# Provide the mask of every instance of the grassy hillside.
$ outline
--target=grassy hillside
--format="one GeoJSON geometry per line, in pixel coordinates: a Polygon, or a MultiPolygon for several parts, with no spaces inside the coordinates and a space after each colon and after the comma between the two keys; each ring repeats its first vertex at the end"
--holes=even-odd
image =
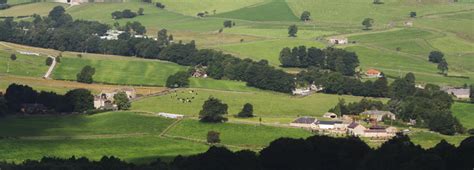
{"type": "Polygon", "coordinates": [[[200,1],[194,0],[182,0],[178,1],[174,0],[158,0],[155,2],[160,2],[166,6],[166,9],[172,11],[191,16],[196,16],[197,13],[207,11],[212,15],[216,9],[216,14],[222,13],[239,9],[245,7],[254,5],[266,1],[264,0],[198,0],[200,1]]]}
{"type": "Polygon", "coordinates": [[[189,92],[193,89],[186,90],[183,90],[163,96],[153,97],[134,102],[132,105],[132,110],[136,110],[156,112],[165,112],[181,114],[197,117],[203,103],[211,96],[220,99],[229,106],[229,117],[230,117],[238,113],[242,108],[245,103],[251,103],[254,107],[254,114],[258,117],[263,117],[263,120],[290,122],[298,116],[301,115],[321,116],[331,108],[335,106],[339,98],[344,98],[348,102],[358,101],[362,97],[332,95],[324,94],[316,94],[305,97],[293,97],[285,94],[270,92],[235,92],[198,89],[193,93],[189,92]],[[187,98],[192,99],[192,103],[183,103],[177,99],[180,98],[187,98]]]}
{"type": "Polygon", "coordinates": [[[155,60],[147,60],[123,57],[117,57],[114,59],[84,55],[84,58],[74,57],[65,57],[61,59],[61,63],[58,65],[53,74],[53,78],[55,79],[76,80],[76,74],[78,74],[84,66],[88,65],[95,68],[96,72],[93,78],[95,82],[100,82],[117,84],[140,85],[153,85],[164,86],[168,76],[177,72],[186,70],[186,67],[180,66],[176,64],[172,63],[155,60]]]}
{"type": "Polygon", "coordinates": [[[371,3],[374,1],[360,0],[340,0],[336,1],[318,0],[300,0],[296,1],[292,0],[287,0],[289,5],[298,17],[303,11],[309,11],[313,19],[318,23],[339,24],[350,26],[358,26],[362,27],[361,23],[364,18],[373,18],[375,21],[375,26],[381,28],[385,27],[389,22],[393,21],[408,20],[409,12],[416,11],[418,16],[428,15],[435,13],[440,13],[471,9],[473,9],[474,5],[463,3],[448,3],[448,1],[428,0],[424,1],[408,0],[404,1],[400,0],[383,0],[383,4],[378,4],[378,5],[371,3]]]}
{"type": "Polygon", "coordinates": [[[219,14],[215,15],[216,17],[231,18],[247,20],[254,21],[296,21],[299,19],[293,13],[289,7],[285,0],[267,0],[263,3],[248,7],[245,7],[237,10],[219,14]]]}

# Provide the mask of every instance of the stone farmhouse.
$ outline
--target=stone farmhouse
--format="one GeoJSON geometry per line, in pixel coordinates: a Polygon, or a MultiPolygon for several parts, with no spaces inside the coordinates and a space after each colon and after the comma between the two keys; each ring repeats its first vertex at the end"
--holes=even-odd
{"type": "Polygon", "coordinates": [[[99,109],[111,110],[115,110],[117,107],[114,103],[114,95],[120,92],[124,92],[126,93],[128,98],[131,99],[136,98],[136,92],[134,88],[120,88],[122,89],[108,90],[104,90],[100,93],[94,97],[94,108],[99,109]]]}
{"type": "Polygon", "coordinates": [[[361,137],[380,138],[390,138],[395,136],[398,130],[394,127],[390,127],[378,126],[375,125],[368,128],[358,123],[354,122],[351,123],[351,124],[347,126],[347,134],[349,135],[361,137]]]}
{"type": "Polygon", "coordinates": [[[313,124],[317,121],[317,119],[312,117],[301,117],[297,119],[290,123],[290,126],[294,127],[298,127],[303,128],[311,129],[313,124]]]}
{"type": "Polygon", "coordinates": [[[376,122],[380,122],[383,121],[383,117],[388,118],[392,120],[394,120],[396,119],[396,115],[389,111],[371,110],[367,110],[369,111],[365,111],[359,114],[362,116],[365,116],[369,118],[378,121],[376,122]]]}

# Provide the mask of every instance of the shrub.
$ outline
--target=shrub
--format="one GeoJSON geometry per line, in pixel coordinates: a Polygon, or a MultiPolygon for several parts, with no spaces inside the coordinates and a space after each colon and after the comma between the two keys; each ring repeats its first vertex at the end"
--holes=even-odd
{"type": "Polygon", "coordinates": [[[207,143],[212,144],[220,143],[221,142],[220,137],[220,133],[215,131],[209,131],[207,134],[207,143]]]}

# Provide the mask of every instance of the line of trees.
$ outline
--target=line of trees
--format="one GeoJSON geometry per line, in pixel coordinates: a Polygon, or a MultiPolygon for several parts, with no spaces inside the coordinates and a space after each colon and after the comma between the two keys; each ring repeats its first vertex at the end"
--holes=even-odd
{"type": "Polygon", "coordinates": [[[287,47],[282,49],[280,53],[279,59],[283,67],[299,67],[301,68],[314,67],[322,69],[330,69],[328,70],[339,72],[347,76],[353,76],[355,73],[355,68],[359,66],[359,62],[358,57],[355,52],[349,52],[343,49],[331,48],[327,48],[322,50],[318,48],[314,47],[306,48],[306,46],[299,46],[291,49],[287,47]]]}
{"type": "Polygon", "coordinates": [[[53,92],[46,92],[44,91],[38,92],[34,90],[30,87],[26,85],[11,84],[6,90],[4,97],[0,97],[0,110],[7,111],[3,113],[10,113],[14,114],[16,113],[27,112],[23,109],[26,109],[32,105],[39,104],[45,107],[46,110],[42,110],[41,112],[52,113],[77,112],[83,112],[93,110],[93,102],[94,98],[90,91],[86,89],[76,89],[68,91],[65,95],[57,94],[53,92]],[[29,104],[30,106],[24,106],[29,104]]]}
{"type": "Polygon", "coordinates": [[[96,162],[83,157],[78,158],[74,157],[65,159],[61,158],[44,157],[40,160],[29,160],[19,164],[0,162],[0,168],[5,169],[129,169],[144,170],[149,169],[172,170],[246,170],[278,170],[299,169],[312,170],[310,169],[331,170],[351,169],[362,170],[443,170],[467,170],[473,168],[474,148],[474,137],[469,137],[462,141],[458,147],[448,143],[444,140],[440,141],[437,145],[429,149],[425,149],[411,142],[408,136],[398,136],[384,143],[374,150],[358,138],[335,138],[324,136],[314,136],[304,139],[281,138],[274,141],[257,153],[249,150],[243,150],[234,152],[223,147],[211,146],[206,152],[189,156],[177,156],[170,163],[158,159],[148,164],[137,165],[123,161],[118,158],[105,156],[96,162]]]}

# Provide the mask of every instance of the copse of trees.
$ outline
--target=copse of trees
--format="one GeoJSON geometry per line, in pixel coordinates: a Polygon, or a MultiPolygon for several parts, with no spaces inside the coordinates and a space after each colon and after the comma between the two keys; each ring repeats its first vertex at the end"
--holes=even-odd
{"type": "Polygon", "coordinates": [[[172,88],[176,88],[187,87],[189,86],[189,79],[190,75],[188,72],[184,71],[180,71],[176,73],[172,75],[171,75],[167,78],[166,85],[166,87],[172,88]]]}
{"type": "Polygon", "coordinates": [[[47,111],[52,113],[71,112],[82,112],[94,109],[93,108],[93,96],[89,90],[83,89],[77,89],[68,91],[65,95],[60,95],[53,92],[46,92],[44,91],[38,92],[34,90],[30,87],[25,85],[11,84],[7,89],[4,97],[9,113],[17,113],[21,111],[22,105],[27,104],[40,104],[44,106],[49,110],[47,111]]]}
{"type": "Polygon", "coordinates": [[[214,123],[219,123],[227,121],[227,118],[223,117],[228,113],[228,105],[224,103],[220,100],[216,98],[211,97],[203,103],[202,109],[199,113],[199,117],[201,122],[214,123]]]}
{"type": "Polygon", "coordinates": [[[118,20],[116,19],[129,18],[133,18],[137,16],[138,15],[137,13],[130,10],[131,9],[126,9],[122,11],[115,11],[111,14],[113,19],[114,19],[118,20]]]}
{"type": "Polygon", "coordinates": [[[425,89],[417,89],[415,86],[415,78],[412,73],[408,73],[405,77],[395,80],[390,86],[390,93],[391,99],[388,104],[391,111],[398,115],[396,116],[405,121],[416,120],[416,126],[428,128],[433,131],[439,132],[446,135],[452,135],[456,133],[463,133],[465,130],[458,120],[452,114],[451,107],[454,102],[451,96],[445,92],[440,90],[439,86],[430,84],[426,85],[425,89]]]}
{"type": "Polygon", "coordinates": [[[348,52],[343,49],[331,48],[327,48],[323,50],[313,47],[308,49],[304,46],[299,46],[292,49],[288,48],[284,48],[280,53],[279,59],[283,67],[299,67],[303,68],[312,67],[323,69],[329,69],[329,70],[342,73],[344,75],[351,76],[355,74],[355,68],[359,66],[359,62],[358,57],[355,52],[348,52]]]}
{"type": "Polygon", "coordinates": [[[347,104],[346,104],[344,99],[339,99],[339,100],[338,104],[334,107],[327,111],[334,113],[335,113],[341,116],[344,115],[358,115],[358,114],[363,112],[366,110],[388,110],[388,106],[387,106],[382,102],[380,101],[363,98],[358,102],[354,102],[347,104]]]}
{"type": "Polygon", "coordinates": [[[200,170],[219,170],[223,169],[234,170],[254,170],[269,169],[276,170],[299,169],[312,169],[335,170],[345,169],[384,170],[398,170],[402,169],[417,170],[461,170],[472,169],[472,159],[474,155],[474,137],[469,137],[463,140],[457,147],[442,140],[433,148],[425,149],[411,142],[409,136],[397,136],[385,142],[379,147],[372,149],[359,138],[334,138],[326,136],[312,136],[305,139],[279,138],[275,140],[268,146],[262,149],[258,154],[252,151],[244,150],[234,152],[223,147],[211,146],[206,152],[188,156],[178,156],[169,162],[158,159],[148,164],[137,165],[123,161],[115,157],[103,157],[96,162],[83,157],[79,158],[74,157],[68,158],[55,158],[45,157],[39,160],[30,160],[17,164],[4,162],[0,163],[1,169],[54,169],[58,167],[65,169],[77,169],[83,167],[87,169],[162,169],[185,170],[195,169],[200,170]]]}
{"type": "Polygon", "coordinates": [[[78,82],[90,84],[93,83],[93,76],[95,73],[95,68],[92,67],[88,65],[82,68],[81,72],[76,75],[76,78],[78,82]]]}

